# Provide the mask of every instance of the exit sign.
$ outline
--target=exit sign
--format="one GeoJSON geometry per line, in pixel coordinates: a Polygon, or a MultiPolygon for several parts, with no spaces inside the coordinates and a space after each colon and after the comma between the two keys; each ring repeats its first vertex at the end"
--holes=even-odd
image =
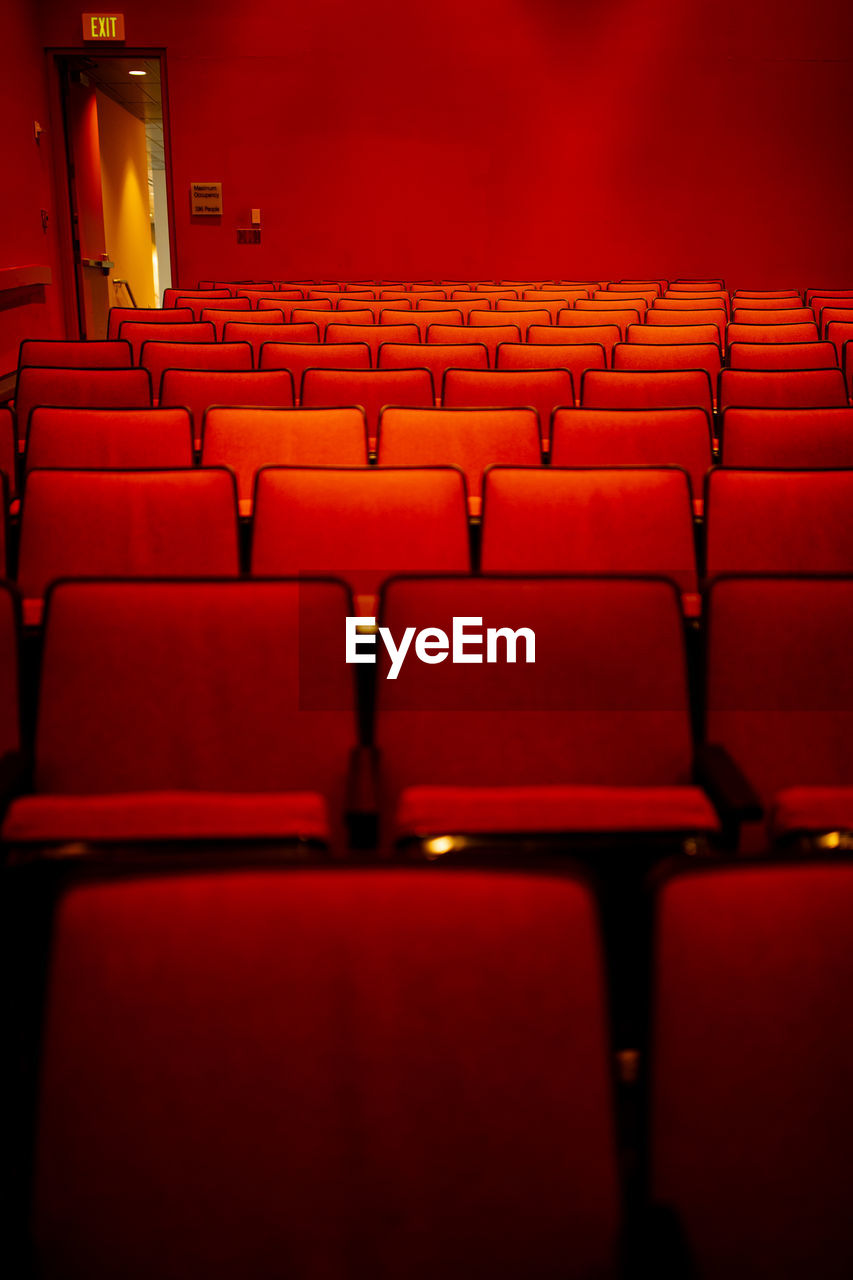
{"type": "Polygon", "coordinates": [[[104,14],[84,13],[82,17],[83,35],[84,41],[107,41],[111,42],[124,41],[125,37],[125,21],[124,14],[104,14]]]}

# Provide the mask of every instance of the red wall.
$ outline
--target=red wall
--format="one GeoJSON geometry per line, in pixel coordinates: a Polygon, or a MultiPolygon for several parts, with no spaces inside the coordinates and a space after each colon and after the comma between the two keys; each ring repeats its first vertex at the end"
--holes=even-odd
{"type": "MultiPolygon", "coordinates": [[[[206,276],[483,276],[724,275],[731,285],[853,285],[851,122],[853,115],[853,7],[848,0],[518,0],[432,0],[428,5],[372,0],[272,5],[262,0],[124,0],[128,45],[167,48],[180,281],[206,276]],[[192,179],[223,182],[224,214],[220,225],[189,218],[188,184],[192,179]],[[235,233],[254,205],[263,209],[263,245],[237,246],[235,233]]],[[[43,0],[43,42],[54,45],[79,45],[81,5],[43,0]]]]}
{"type": "Polygon", "coordinates": [[[4,0],[2,27],[4,50],[3,78],[0,99],[2,106],[2,194],[0,198],[0,269],[32,265],[48,265],[53,273],[53,284],[26,294],[0,291],[0,378],[16,367],[19,338],[25,334],[36,336],[60,336],[62,325],[61,288],[58,281],[54,202],[51,193],[53,139],[48,129],[37,146],[34,136],[34,120],[38,120],[46,129],[49,124],[42,43],[31,0],[4,0]],[[47,209],[51,218],[47,234],[42,230],[41,209],[47,209]]]}

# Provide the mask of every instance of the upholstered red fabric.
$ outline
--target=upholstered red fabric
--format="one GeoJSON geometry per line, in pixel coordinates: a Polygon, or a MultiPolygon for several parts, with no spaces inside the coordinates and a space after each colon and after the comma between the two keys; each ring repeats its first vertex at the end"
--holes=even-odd
{"type": "Polygon", "coordinates": [[[299,401],[305,407],[328,407],[358,405],[364,410],[368,429],[368,448],[375,451],[380,411],[387,405],[431,407],[435,406],[435,392],[432,374],[425,368],[414,367],[407,369],[340,370],[321,368],[304,370],[299,401]]]}
{"type": "MultiPolygon", "coordinates": [[[[287,800],[278,809],[271,798],[253,819],[250,801],[211,796],[209,804],[197,793],[231,793],[236,796],[312,792],[324,796],[332,835],[340,840],[348,757],[355,740],[353,668],[345,664],[344,621],[353,607],[344,586],[335,582],[211,581],[60,583],[49,596],[35,755],[35,801],[24,802],[20,824],[36,839],[40,823],[68,838],[90,829],[133,839],[159,825],[209,834],[261,834],[264,822],[290,822],[287,800]],[[190,793],[155,797],[150,815],[140,793],[190,793]],[[124,797],[102,807],[94,801],[100,796],[124,797]],[[63,796],[79,798],[63,810],[63,796]]],[[[293,813],[300,820],[320,811],[297,799],[293,813]]],[[[8,819],[14,831],[19,821],[15,808],[8,819]]]]}
{"type": "Polygon", "coordinates": [[[113,341],[77,341],[28,339],[20,342],[18,370],[27,367],[89,368],[131,368],[131,349],[128,343],[113,341]]]}
{"type": "Polygon", "coordinates": [[[481,567],[487,573],[622,573],[657,574],[672,579],[684,596],[685,608],[693,615],[699,607],[690,483],[687,474],[677,467],[566,468],[553,466],[535,469],[491,468],[485,473],[481,567]]]}
{"type": "MultiPolygon", "coordinates": [[[[527,329],[526,340],[527,345],[580,345],[587,347],[594,345],[601,345],[608,354],[608,360],[616,343],[624,338],[625,326],[597,322],[586,325],[532,325],[527,329]]],[[[587,367],[605,367],[594,363],[587,367]]],[[[579,389],[580,380],[579,376],[576,380],[579,389]]],[[[505,343],[501,346],[510,346],[514,344],[505,343]]]]}
{"type": "Polygon", "coordinates": [[[729,323],[726,327],[726,341],[729,346],[737,342],[753,343],[764,342],[792,343],[797,342],[813,343],[819,339],[818,327],[816,323],[775,324],[772,320],[772,312],[767,312],[767,322],[763,324],[729,323]]]}
{"type": "Polygon", "coordinates": [[[21,447],[25,443],[30,412],[37,405],[53,406],[110,407],[121,408],[150,407],[152,403],[152,386],[149,373],[146,369],[88,370],[57,368],[25,368],[20,371],[16,388],[15,411],[18,440],[21,447]]]}
{"type": "MultiPolygon", "coordinates": [[[[580,401],[583,406],[593,408],[624,408],[637,409],[673,407],[698,407],[713,412],[713,391],[711,378],[704,369],[633,370],[590,370],[583,376],[580,393],[580,401]]],[[[646,347],[643,351],[656,351],[655,347],[646,347]]]]}
{"type": "Polygon", "coordinates": [[[600,343],[501,343],[497,350],[497,370],[536,370],[547,369],[568,371],[572,378],[573,388],[579,388],[581,375],[588,368],[605,368],[607,360],[606,347],[600,343]]]}
{"type": "Polygon", "coordinates": [[[706,484],[706,565],[708,573],[848,573],[853,565],[853,470],[806,471],[802,470],[753,471],[723,467],[709,473],[706,484]]]}
{"type": "Polygon", "coordinates": [[[318,341],[319,333],[318,327],[313,323],[289,324],[283,323],[269,324],[255,319],[259,315],[275,316],[274,312],[254,313],[251,320],[229,321],[225,324],[221,337],[222,343],[248,343],[252,348],[254,368],[259,368],[262,348],[265,343],[270,342],[288,343],[293,342],[304,342],[313,343],[318,341]]]}
{"type": "Polygon", "coordinates": [[[714,326],[718,334],[718,339],[721,345],[725,342],[727,314],[723,304],[711,301],[704,303],[697,301],[684,302],[676,300],[661,299],[645,315],[643,328],[674,327],[714,326]]]}
{"type": "Polygon", "coordinates": [[[192,290],[186,290],[175,288],[168,288],[163,291],[162,300],[163,309],[179,309],[181,299],[186,299],[188,304],[190,299],[207,298],[211,299],[220,298],[226,298],[233,296],[230,288],[225,287],[221,288],[215,288],[192,290]]]}
{"type": "Polygon", "coordinates": [[[164,372],[171,368],[183,368],[209,370],[247,371],[252,369],[254,360],[252,347],[249,342],[164,342],[149,340],[143,343],[139,359],[139,364],[150,372],[154,397],[158,399],[164,372]]]}
{"type": "Polygon", "coordinates": [[[383,580],[397,573],[470,572],[466,492],[463,474],[452,468],[399,469],[387,468],[339,469],[267,468],[258,473],[255,499],[252,571],[255,575],[322,574],[346,580],[354,594],[357,614],[376,617],[378,589],[383,580]]]}
{"type": "Polygon", "coordinates": [[[232,296],[227,298],[216,299],[190,298],[183,299],[185,305],[192,313],[194,321],[212,320],[217,311],[228,312],[245,313],[251,309],[251,303],[248,298],[237,296],[232,296]],[[205,310],[211,313],[205,316],[205,310]]]}
{"type": "Polygon", "coordinates": [[[256,471],[265,466],[367,466],[367,426],[364,411],[357,407],[297,409],[231,408],[214,406],[206,412],[203,429],[202,462],[204,466],[226,466],[236,477],[240,514],[246,516],[251,514],[256,471]]]}
{"type": "Polygon", "coordinates": [[[316,367],[345,368],[370,368],[372,359],[370,348],[364,343],[339,343],[328,345],[311,342],[280,343],[266,341],[261,347],[260,362],[261,371],[289,370],[293,378],[295,394],[298,398],[303,371],[307,368],[316,367]]]}
{"type": "Polygon", "coordinates": [[[435,388],[440,393],[444,372],[449,368],[469,368],[486,370],[489,365],[489,350],[481,342],[461,343],[457,345],[424,342],[420,344],[382,343],[378,353],[378,368],[385,369],[427,368],[431,371],[435,388]]]}
{"type": "Polygon", "coordinates": [[[776,795],[770,818],[770,830],[775,839],[780,839],[791,833],[853,832],[853,781],[849,786],[837,787],[822,787],[818,786],[782,788],[776,795]]]}
{"type": "Polygon", "coordinates": [[[260,298],[257,303],[256,314],[261,316],[267,312],[277,312],[282,316],[285,323],[294,323],[293,315],[296,310],[300,313],[299,323],[319,323],[328,317],[315,316],[315,312],[329,313],[333,309],[330,300],[317,300],[309,301],[297,299],[285,299],[284,295],[276,294],[274,298],[260,298]]]}
{"type": "Polygon", "coordinates": [[[719,405],[722,412],[730,405],[781,408],[847,406],[848,399],[842,371],[837,368],[818,368],[750,371],[738,368],[729,368],[722,371],[719,382],[719,405]]]}
{"type": "Polygon", "coordinates": [[[523,335],[518,325],[501,323],[496,325],[475,327],[470,325],[463,325],[436,323],[428,326],[426,337],[428,344],[447,344],[456,345],[468,343],[476,343],[485,345],[489,354],[489,367],[495,368],[497,346],[502,342],[520,342],[523,335]]]}
{"type": "Polygon", "coordinates": [[[174,307],[152,308],[112,307],[109,312],[107,337],[110,342],[118,339],[120,325],[125,322],[139,322],[173,324],[193,321],[193,314],[189,307],[179,309],[174,307]]]}
{"type": "Polygon", "coordinates": [[[56,918],[44,1041],[33,1230],[40,1273],[48,1280],[71,1274],[131,1280],[231,1280],[234,1276],[313,1275],[339,1280],[354,1274],[428,1280],[558,1274],[568,1280],[615,1277],[620,1214],[602,958],[594,904],[587,888],[568,876],[339,868],[140,878],[73,889],[56,918]]]}
{"type": "Polygon", "coordinates": [[[627,342],[646,345],[673,344],[701,344],[711,342],[721,346],[721,331],[718,326],[710,323],[692,323],[688,324],[670,323],[629,325],[627,331],[627,342]]]}
{"type": "MultiPolygon", "coordinates": [[[[417,343],[421,336],[417,325],[408,323],[382,324],[363,323],[355,324],[341,324],[334,322],[326,326],[325,333],[326,344],[361,342],[366,343],[370,349],[373,366],[377,365],[379,347],[385,342],[417,343]]],[[[346,318],[348,313],[335,313],[335,317],[346,318]]]]}
{"type": "Polygon", "coordinates": [[[696,1274],[711,1280],[752,1280],[758,1276],[842,1280],[853,1271],[853,1231],[849,1209],[849,1155],[853,1140],[853,1114],[849,1101],[853,1054],[849,1006],[853,975],[853,951],[849,944],[853,894],[853,864],[719,867],[669,881],[658,896],[651,1052],[651,1196],[678,1215],[696,1274]]]}
{"type": "Polygon", "coordinates": [[[537,412],[532,408],[464,409],[420,409],[388,408],[381,413],[378,452],[379,464],[394,466],[416,466],[447,465],[458,466],[465,474],[469,498],[469,513],[477,517],[481,510],[483,473],[487,467],[498,464],[538,466],[541,462],[541,442],[537,412]]]}
{"type": "Polygon", "coordinates": [[[808,409],[748,408],[730,407],[724,413],[722,431],[722,462],[728,466],[746,468],[853,468],[853,408],[840,407],[808,409]]]}
{"type": "Polygon", "coordinates": [[[223,468],[204,470],[35,470],[29,473],[22,511],[18,583],[25,602],[25,621],[35,624],[41,619],[41,599],[50,583],[60,578],[86,576],[147,577],[168,575],[215,576],[237,574],[239,566],[234,478],[223,468]]]}
{"type": "Polygon", "coordinates": [[[166,369],[162,375],[159,402],[161,410],[169,406],[185,406],[191,414],[194,437],[199,448],[205,411],[213,405],[291,408],[294,403],[293,378],[288,369],[229,371],[214,370],[166,369]]]}
{"type": "Polygon", "coordinates": [[[750,343],[736,342],[729,348],[729,367],[736,369],[759,370],[799,370],[839,367],[836,349],[830,341],[811,343],[802,342],[792,343],[750,343]]]}
{"type": "Polygon", "coordinates": [[[97,468],[112,469],[135,468],[180,468],[193,466],[191,418],[185,408],[157,409],[93,409],[36,407],[31,415],[26,464],[28,471],[34,468],[97,468]]]}
{"type": "MultiPolygon", "coordinates": [[[[320,341],[326,341],[327,327],[334,325],[339,328],[343,326],[372,326],[373,316],[369,310],[360,310],[348,312],[328,311],[322,308],[322,299],[308,304],[303,304],[299,307],[294,307],[290,314],[290,322],[295,324],[316,323],[319,329],[320,341]]],[[[347,339],[344,335],[339,341],[365,341],[361,337],[347,339]]]]}
{"type": "Polygon", "coordinates": [[[213,325],[208,322],[197,322],[166,324],[159,322],[148,322],[136,320],[123,321],[120,325],[118,335],[119,339],[129,342],[132,348],[134,365],[140,364],[140,357],[143,344],[147,341],[178,343],[214,343],[216,334],[213,325]]]}
{"type": "Polygon", "coordinates": [[[276,793],[236,793],[199,790],[163,790],[98,796],[58,795],[23,796],[13,803],[2,829],[2,838],[9,844],[83,842],[283,838],[312,839],[327,842],[331,834],[324,799],[312,792],[276,793]]]}
{"type": "MultiPolygon", "coordinates": [[[[574,405],[574,387],[571,373],[565,368],[549,369],[541,368],[526,368],[522,371],[449,369],[443,377],[442,402],[445,407],[505,407],[530,406],[538,412],[543,448],[548,448],[551,413],[560,405],[574,405]]],[[[498,350],[498,359],[502,350],[503,344],[498,350]]]]}
{"type": "Polygon", "coordinates": [[[640,410],[578,408],[574,410],[560,410],[555,414],[552,425],[551,465],[570,467],[628,465],[634,464],[657,466],[671,464],[682,468],[690,476],[695,514],[702,514],[704,477],[712,462],[712,435],[710,418],[705,410],[695,408],[640,410]]]}
{"type": "MultiPolygon", "coordinates": [[[[406,311],[381,309],[376,318],[378,323],[397,327],[402,324],[415,326],[419,332],[419,341],[425,342],[427,328],[434,323],[445,323],[450,324],[463,323],[463,315],[461,311],[425,310],[406,311]]],[[[384,308],[402,306],[398,303],[376,304],[384,308]]],[[[394,337],[393,341],[398,342],[402,340],[394,337]]],[[[412,338],[406,338],[405,342],[411,342],[412,338]]]]}
{"type": "Polygon", "coordinates": [[[462,787],[440,786],[409,786],[402,791],[395,817],[397,838],[438,836],[449,833],[462,834],[521,832],[585,832],[601,834],[611,832],[717,832],[720,822],[707,796],[697,787],[567,786],[539,786],[462,787]]]}
{"type": "MultiPolygon", "coordinates": [[[[378,665],[376,739],[380,751],[383,808],[388,831],[397,830],[395,817],[402,793],[410,787],[691,787],[692,757],[682,613],[677,592],[668,581],[545,578],[508,579],[395,579],[384,589],[379,621],[398,639],[406,626],[439,628],[451,635],[454,616],[481,619],[475,630],[484,634],[488,627],[532,630],[535,636],[535,663],[526,662],[525,637],[518,638],[515,662],[425,664],[411,657],[394,680],[386,679],[387,658],[378,665]]],[[[505,810],[506,828],[516,831],[520,826],[510,803],[505,810]]],[[[484,656],[484,647],[472,647],[467,654],[484,656]]],[[[663,821],[661,805],[654,812],[656,825],[663,821]]],[[[557,829],[565,830],[564,812],[557,829]]]]}

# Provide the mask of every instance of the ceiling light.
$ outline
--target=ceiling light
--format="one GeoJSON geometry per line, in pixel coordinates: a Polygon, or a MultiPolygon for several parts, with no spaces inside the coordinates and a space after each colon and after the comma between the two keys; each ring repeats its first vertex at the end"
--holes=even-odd
{"type": "Polygon", "coordinates": [[[135,76],[144,76],[148,73],[144,70],[130,70],[128,75],[135,76]]]}

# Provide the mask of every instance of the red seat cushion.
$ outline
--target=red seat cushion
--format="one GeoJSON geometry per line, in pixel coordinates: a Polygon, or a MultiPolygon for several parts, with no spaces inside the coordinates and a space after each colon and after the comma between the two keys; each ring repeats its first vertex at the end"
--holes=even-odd
{"type": "Polygon", "coordinates": [[[775,839],[798,832],[815,833],[834,831],[853,831],[853,786],[795,786],[781,790],[777,795],[770,819],[771,831],[775,839]]]}
{"type": "Polygon", "coordinates": [[[90,795],[42,795],[22,797],[11,806],[2,831],[2,838],[10,843],[23,842],[112,841],[174,839],[293,838],[328,840],[329,832],[325,802],[320,795],[309,792],[226,793],[222,792],[155,791],[151,792],[90,795]]]}
{"type": "Polygon", "coordinates": [[[700,788],[689,786],[647,786],[551,785],[547,786],[412,786],[402,790],[396,817],[397,834],[424,836],[443,833],[550,832],[597,832],[718,831],[719,821],[712,805],[700,788]]]}

